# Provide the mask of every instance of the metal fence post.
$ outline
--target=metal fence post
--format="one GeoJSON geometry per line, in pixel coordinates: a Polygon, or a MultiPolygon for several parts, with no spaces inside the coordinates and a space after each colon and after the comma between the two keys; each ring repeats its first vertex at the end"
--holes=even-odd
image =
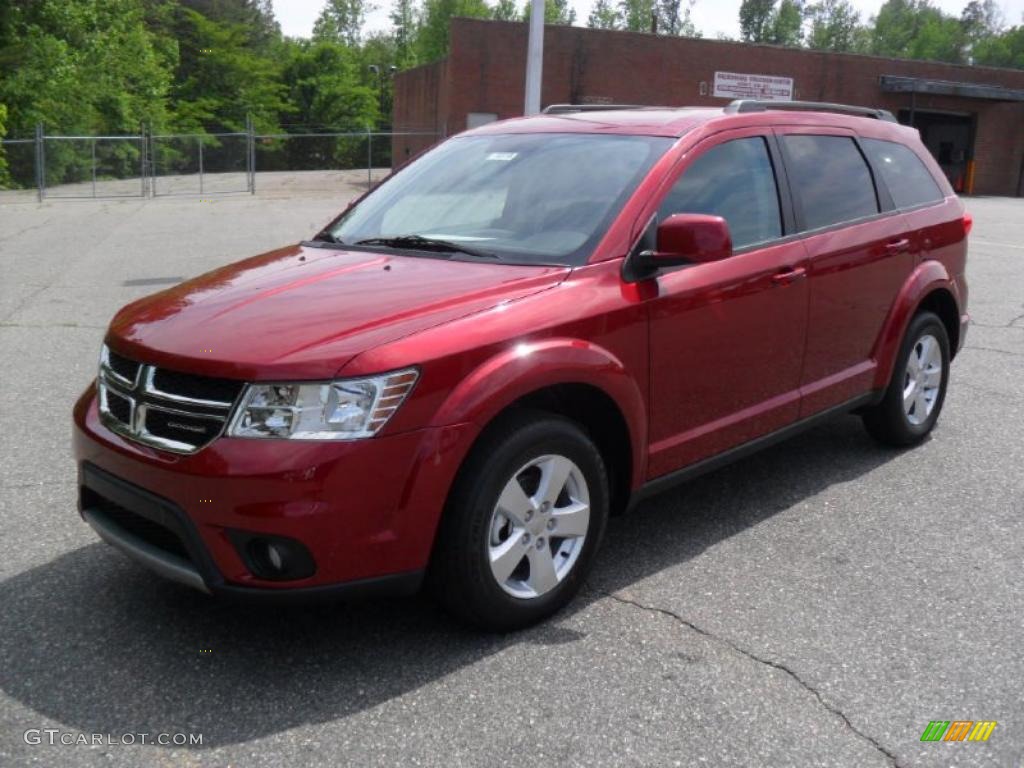
{"type": "Polygon", "coordinates": [[[92,194],[93,198],[96,198],[96,138],[94,137],[91,143],[92,178],[92,194]]]}
{"type": "Polygon", "coordinates": [[[44,198],[45,176],[45,162],[43,126],[41,122],[36,125],[35,138],[35,163],[37,190],[37,198],[40,203],[44,198]]]}
{"type": "Polygon", "coordinates": [[[203,138],[201,135],[197,135],[198,153],[199,186],[200,195],[204,193],[204,175],[203,152],[203,138]]]}
{"type": "Polygon", "coordinates": [[[246,143],[247,155],[247,181],[250,194],[255,194],[255,142],[254,125],[251,114],[247,114],[246,119],[246,131],[247,139],[246,143]]]}
{"type": "Polygon", "coordinates": [[[368,126],[367,129],[367,138],[368,152],[367,157],[368,161],[367,165],[368,181],[368,191],[372,186],[372,128],[368,126]]]}
{"type": "Polygon", "coordinates": [[[148,196],[147,181],[148,155],[148,131],[145,123],[140,123],[140,172],[141,196],[144,200],[148,196]]]}

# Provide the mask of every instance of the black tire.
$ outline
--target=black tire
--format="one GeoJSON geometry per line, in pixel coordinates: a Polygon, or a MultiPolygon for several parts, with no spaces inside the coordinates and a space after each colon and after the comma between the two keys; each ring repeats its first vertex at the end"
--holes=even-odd
{"type": "Polygon", "coordinates": [[[864,425],[871,436],[883,444],[898,447],[907,447],[921,442],[933,429],[941,412],[947,389],[950,366],[950,348],[948,334],[942,321],[932,312],[922,311],[914,317],[908,327],[897,356],[891,380],[880,403],[865,410],[862,414],[864,425]],[[903,388],[909,384],[911,356],[922,339],[929,335],[938,342],[942,367],[939,388],[931,410],[927,417],[916,425],[903,407],[903,388]]]}
{"type": "MultiPolygon", "coordinates": [[[[601,455],[586,433],[575,422],[541,411],[518,409],[507,412],[485,431],[462,467],[446,506],[431,561],[428,583],[436,599],[453,615],[472,625],[488,630],[507,631],[525,627],[547,618],[568,603],[583,584],[604,533],[609,511],[609,483],[601,455]],[[581,472],[589,493],[590,515],[585,536],[570,569],[552,590],[526,599],[507,593],[491,570],[489,552],[494,511],[501,493],[520,468],[547,454],[568,458],[581,472]]],[[[557,547],[557,537],[548,533],[548,547],[557,547]]]]}

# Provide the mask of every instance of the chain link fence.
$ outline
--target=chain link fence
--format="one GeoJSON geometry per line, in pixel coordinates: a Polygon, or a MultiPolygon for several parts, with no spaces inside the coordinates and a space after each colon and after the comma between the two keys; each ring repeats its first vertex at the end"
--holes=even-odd
{"type": "Polygon", "coordinates": [[[146,194],[145,138],[141,136],[44,136],[42,150],[42,193],[49,198],[93,198],[140,197],[146,194]]]}
{"type": "Polygon", "coordinates": [[[373,185],[383,180],[394,167],[393,149],[398,140],[431,144],[440,137],[433,131],[327,131],[311,133],[256,134],[250,126],[245,132],[198,134],[140,134],[121,136],[49,136],[39,126],[34,139],[6,139],[0,142],[0,202],[30,199],[116,198],[176,195],[213,195],[255,193],[258,173],[274,188],[287,187],[296,174],[313,171],[301,183],[302,188],[329,191],[340,183],[373,185]]]}
{"type": "Polygon", "coordinates": [[[251,135],[247,133],[219,133],[183,135],[154,135],[150,137],[152,195],[196,194],[200,195],[252,192],[251,135]]]}

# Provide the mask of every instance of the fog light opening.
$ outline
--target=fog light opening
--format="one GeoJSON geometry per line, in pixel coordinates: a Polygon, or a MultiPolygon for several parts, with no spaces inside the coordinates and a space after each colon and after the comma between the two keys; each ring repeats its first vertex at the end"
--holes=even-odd
{"type": "Polygon", "coordinates": [[[266,546],[266,550],[267,558],[271,567],[278,572],[284,571],[284,558],[279,549],[279,548],[272,543],[268,543],[266,546]]]}
{"type": "Polygon", "coordinates": [[[313,575],[316,569],[314,562],[307,548],[296,540],[275,536],[269,536],[239,531],[231,531],[230,535],[246,566],[254,576],[261,579],[282,581],[306,578],[313,575]]]}
{"type": "Polygon", "coordinates": [[[289,570],[289,554],[285,546],[267,539],[255,538],[250,543],[249,548],[251,556],[257,575],[266,577],[279,578],[286,575],[289,570]]]}

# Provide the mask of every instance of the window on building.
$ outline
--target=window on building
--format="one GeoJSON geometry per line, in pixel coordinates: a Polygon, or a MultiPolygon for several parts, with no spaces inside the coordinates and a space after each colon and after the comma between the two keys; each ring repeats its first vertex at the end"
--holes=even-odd
{"type": "Polygon", "coordinates": [[[872,139],[863,139],[862,143],[875,168],[885,183],[897,207],[906,208],[942,200],[945,196],[921,159],[910,148],[894,142],[872,139]]]}
{"type": "Polygon", "coordinates": [[[668,194],[659,209],[659,220],[678,213],[700,213],[722,216],[729,226],[734,248],[739,248],[776,239],[782,235],[780,205],[775,176],[765,140],[759,136],[725,142],[708,150],[693,161],[668,194]]]}
{"type": "Polygon", "coordinates": [[[788,154],[787,163],[791,187],[800,200],[804,216],[804,229],[813,229],[850,221],[878,213],[879,207],[869,168],[863,156],[852,138],[837,136],[792,134],[781,137],[788,154]]]}
{"type": "Polygon", "coordinates": [[[467,129],[473,129],[498,120],[498,115],[495,113],[471,112],[467,114],[467,129]]]}

